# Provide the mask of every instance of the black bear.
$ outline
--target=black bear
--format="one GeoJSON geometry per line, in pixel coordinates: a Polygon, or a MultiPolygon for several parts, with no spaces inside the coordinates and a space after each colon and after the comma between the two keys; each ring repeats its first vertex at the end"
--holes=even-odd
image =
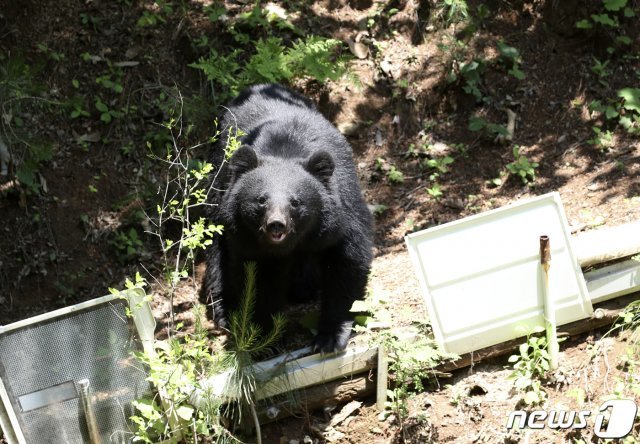
{"type": "Polygon", "coordinates": [[[244,263],[254,261],[257,265],[255,313],[260,324],[269,325],[270,315],[281,310],[286,302],[307,295],[321,295],[321,311],[314,349],[325,353],[346,348],[354,317],[349,311],[353,301],[364,297],[372,256],[372,216],[361,194],[349,144],[336,128],[320,114],[309,99],[280,85],[264,84],[248,88],[230,103],[222,120],[222,134],[211,159],[215,168],[210,217],[214,222],[224,225],[224,232],[206,252],[207,268],[202,297],[213,306],[214,318],[219,326],[225,327],[227,312],[236,309],[244,288],[244,263]],[[227,162],[225,155],[227,136],[238,133],[240,145],[227,162]]]}

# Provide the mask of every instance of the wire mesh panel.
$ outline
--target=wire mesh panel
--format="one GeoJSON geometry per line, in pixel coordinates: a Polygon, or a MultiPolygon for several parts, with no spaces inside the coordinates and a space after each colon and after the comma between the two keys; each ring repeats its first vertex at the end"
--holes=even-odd
{"type": "Polygon", "coordinates": [[[25,440],[30,444],[61,443],[90,443],[90,438],[82,402],[78,394],[78,381],[89,380],[90,396],[102,443],[125,443],[131,435],[128,426],[128,418],[133,414],[131,401],[140,398],[150,390],[145,371],[132,355],[132,351],[141,349],[133,322],[126,314],[127,302],[116,299],[96,306],[23,326],[0,335],[0,375],[25,440]]]}

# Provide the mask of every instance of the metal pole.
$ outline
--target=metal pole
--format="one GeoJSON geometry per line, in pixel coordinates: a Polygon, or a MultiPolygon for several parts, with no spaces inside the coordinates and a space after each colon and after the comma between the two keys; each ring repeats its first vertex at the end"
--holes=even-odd
{"type": "Polygon", "coordinates": [[[388,364],[386,351],[384,345],[379,345],[378,350],[377,376],[376,393],[376,406],[379,412],[385,411],[385,405],[387,398],[388,370],[388,364]]]}
{"type": "Polygon", "coordinates": [[[88,379],[84,379],[77,381],[78,391],[82,404],[91,444],[102,444],[102,442],[100,434],[93,404],[89,390],[90,383],[88,379]]]}
{"type": "Polygon", "coordinates": [[[550,291],[549,284],[549,273],[551,258],[549,237],[545,235],[540,236],[540,261],[543,274],[543,283],[542,287],[544,306],[544,314],[548,352],[550,356],[550,369],[555,370],[558,366],[558,360],[559,346],[557,336],[556,313],[553,298],[550,291]]]}

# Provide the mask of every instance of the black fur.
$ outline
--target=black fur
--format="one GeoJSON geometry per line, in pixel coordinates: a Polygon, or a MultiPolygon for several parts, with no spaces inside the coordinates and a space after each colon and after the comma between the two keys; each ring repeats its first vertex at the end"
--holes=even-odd
{"type": "Polygon", "coordinates": [[[214,185],[220,192],[212,193],[210,218],[216,223],[224,225],[224,235],[218,238],[207,252],[207,268],[202,297],[214,306],[214,318],[219,326],[225,327],[227,312],[236,309],[244,286],[244,262],[257,261],[257,286],[256,309],[257,321],[268,327],[271,314],[281,310],[286,302],[318,292],[321,298],[321,315],[314,347],[323,352],[345,349],[350,334],[354,316],[349,311],[354,300],[363,298],[372,259],[372,218],[360,190],[349,144],[341,134],[319,113],[308,99],[280,85],[256,85],[243,92],[230,103],[221,123],[224,130],[212,158],[216,173],[214,185]],[[242,129],[241,145],[228,162],[224,161],[224,148],[228,132],[242,129]]]}

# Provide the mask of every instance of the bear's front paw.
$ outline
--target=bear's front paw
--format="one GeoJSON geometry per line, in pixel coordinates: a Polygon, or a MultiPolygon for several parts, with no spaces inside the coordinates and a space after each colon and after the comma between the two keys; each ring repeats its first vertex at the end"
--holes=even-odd
{"type": "Polygon", "coordinates": [[[328,353],[341,351],[345,349],[351,334],[353,322],[351,321],[345,321],[337,326],[333,331],[321,331],[316,336],[313,343],[313,352],[328,353]]]}

